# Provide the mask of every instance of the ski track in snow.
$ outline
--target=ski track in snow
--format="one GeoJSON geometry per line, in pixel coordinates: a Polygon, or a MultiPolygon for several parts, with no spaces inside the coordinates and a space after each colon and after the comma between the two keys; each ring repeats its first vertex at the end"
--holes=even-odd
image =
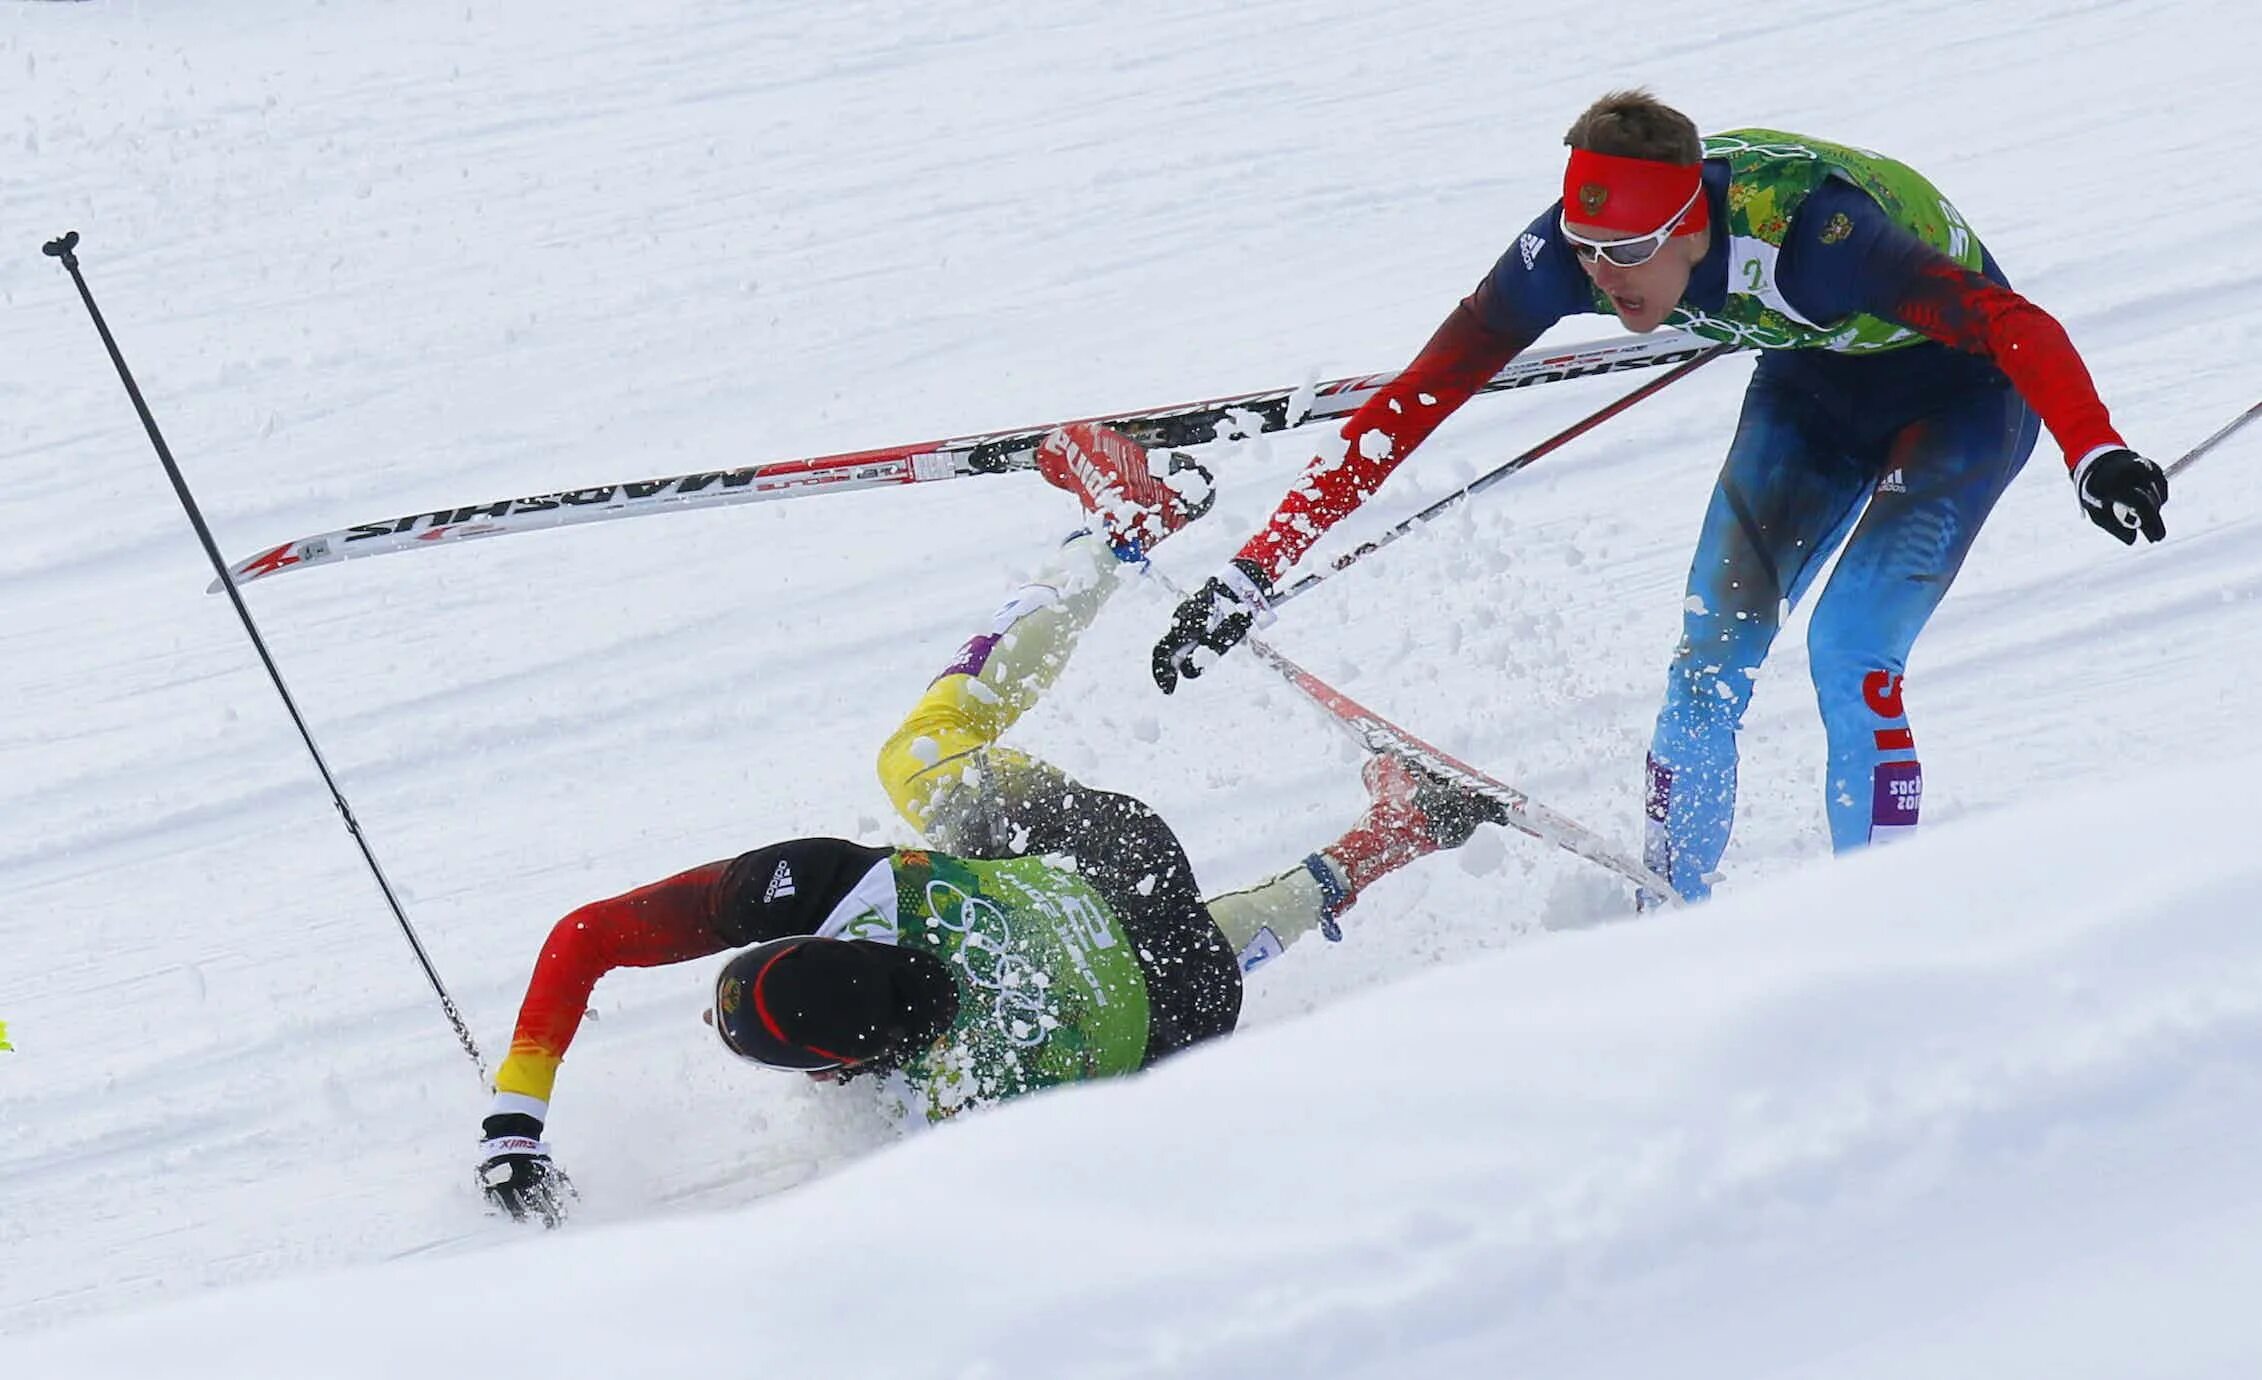
{"type": "MultiPolygon", "coordinates": [[[[86,273],[231,558],[305,531],[517,493],[855,448],[1399,365],[1551,193],[1561,126],[1603,87],[1645,80],[1710,123],[1773,123],[1876,146],[1927,170],[2082,346],[2124,431],[2163,462],[2253,400],[2262,276],[2240,267],[2262,198],[2210,198],[2206,217],[2160,223],[2160,189],[2221,185],[2221,151],[2251,136],[2248,14],[2229,3],[1814,5],[1782,18],[1691,2],[1667,34],[1633,3],[1514,15],[1464,1],[1127,7],[492,0],[320,6],[101,0],[0,6],[1,456],[0,1011],[17,1046],[0,1069],[0,1333],[331,1266],[473,1251],[517,1235],[479,1218],[467,1182],[481,1095],[208,574],[73,294],[37,242],[78,227],[86,273]]],[[[580,901],[801,832],[908,840],[871,780],[871,755],[923,684],[1076,516],[1064,496],[1017,476],[621,523],[365,561],[254,586],[249,601],[377,852],[492,1061],[546,926],[580,901]]],[[[1696,524],[1750,364],[1712,366],[1285,613],[1281,649],[1415,732],[1625,840],[1696,524]]],[[[2128,767],[2238,759],[2251,735],[2262,478],[2249,434],[2177,485],[2164,548],[2124,553],[2080,520],[2047,437],[1990,526],[1909,670],[1932,822],[1977,818],[2128,767]]],[[[1144,794],[1178,826],[1213,889],[1260,879],[1332,837],[1360,808],[1354,757],[1319,716],[1245,657],[1165,702],[1143,672],[1169,600],[1130,580],[1018,740],[1088,780],[1144,794]]],[[[695,966],[609,976],[561,1084],[552,1132],[597,1224],[732,1206],[838,1171],[889,1139],[865,1108],[719,1060],[696,1017],[709,973],[695,966]]],[[[1277,1025],[1421,971],[1617,915],[1618,889],[1573,860],[1510,837],[1393,877],[1361,905],[1347,944],[1302,946],[1252,984],[1249,1025],[1277,1025]]],[[[1732,889],[1790,873],[1828,852],[1816,794],[1821,742],[1794,617],[1749,717],[1732,889]]],[[[1473,402],[1323,555],[1348,547],[1632,385],[1592,380],[1473,402]]],[[[1327,428],[1211,448],[1221,502],[1157,561],[1184,582],[1230,556],[1327,428]]]]}

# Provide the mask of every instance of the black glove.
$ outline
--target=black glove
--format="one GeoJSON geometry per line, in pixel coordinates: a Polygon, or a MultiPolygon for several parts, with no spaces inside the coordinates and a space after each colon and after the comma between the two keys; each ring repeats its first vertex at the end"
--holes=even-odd
{"type": "Polygon", "coordinates": [[[480,1187],[492,1208],[517,1220],[538,1220],[546,1227],[557,1227],[566,1215],[568,1201],[577,1196],[569,1180],[550,1158],[548,1145],[540,1140],[542,1122],[525,1114],[497,1114],[484,1119],[477,1174],[480,1187]]]}
{"type": "Polygon", "coordinates": [[[2125,544],[2134,544],[2139,531],[2151,543],[2164,538],[2164,525],[2160,514],[2169,494],[2166,476],[2157,464],[2126,449],[2114,449],[2094,455],[2079,466],[2073,476],[2083,510],[2095,524],[2125,544]]]}
{"type": "Polygon", "coordinates": [[[1237,556],[1226,569],[1177,606],[1171,626],[1153,650],[1151,667],[1155,682],[1166,695],[1174,691],[1181,676],[1190,680],[1202,675],[1201,649],[1222,655],[1243,640],[1252,628],[1272,622],[1269,602],[1274,586],[1259,564],[1237,556]]]}

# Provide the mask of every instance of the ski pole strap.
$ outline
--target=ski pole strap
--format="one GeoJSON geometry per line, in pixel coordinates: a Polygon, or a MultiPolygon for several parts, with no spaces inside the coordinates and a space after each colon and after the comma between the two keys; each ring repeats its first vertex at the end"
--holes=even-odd
{"type": "Polygon", "coordinates": [[[1335,871],[1321,853],[1313,853],[1305,859],[1303,865],[1319,886],[1322,893],[1323,909],[1319,924],[1320,933],[1330,942],[1340,942],[1342,935],[1338,917],[1350,898],[1349,890],[1337,877],[1335,871]]]}

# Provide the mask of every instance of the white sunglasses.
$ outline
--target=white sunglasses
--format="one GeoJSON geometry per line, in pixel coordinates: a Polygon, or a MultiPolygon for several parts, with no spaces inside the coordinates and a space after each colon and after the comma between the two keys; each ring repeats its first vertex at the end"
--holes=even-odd
{"type": "Polygon", "coordinates": [[[1634,238],[1603,241],[1582,236],[1568,230],[1567,213],[1559,214],[1559,231],[1572,248],[1581,262],[1592,265],[1603,259],[1621,268],[1635,268],[1653,259],[1683,222],[1704,191],[1701,181],[1684,206],[1656,231],[1634,238]]]}

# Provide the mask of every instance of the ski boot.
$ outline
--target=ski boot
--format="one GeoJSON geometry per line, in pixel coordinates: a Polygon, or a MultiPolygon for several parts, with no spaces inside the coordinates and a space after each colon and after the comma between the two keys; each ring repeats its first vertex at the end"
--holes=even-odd
{"type": "Polygon", "coordinates": [[[1167,474],[1191,473],[1198,476],[1193,500],[1152,472],[1148,452],[1124,433],[1104,424],[1087,422],[1064,425],[1045,435],[1036,452],[1037,468],[1046,481],[1077,496],[1081,504],[1099,520],[1118,559],[1128,562],[1142,561],[1155,544],[1205,513],[1215,500],[1211,474],[1190,456],[1175,451],[1168,456],[1167,474]]]}
{"type": "Polygon", "coordinates": [[[1371,883],[1425,855],[1462,846],[1482,823],[1507,824],[1510,813],[1504,804],[1396,753],[1377,753],[1361,769],[1370,798],[1369,808],[1354,827],[1305,864],[1327,894],[1327,915],[1319,928],[1330,941],[1341,938],[1336,920],[1371,883]]]}

